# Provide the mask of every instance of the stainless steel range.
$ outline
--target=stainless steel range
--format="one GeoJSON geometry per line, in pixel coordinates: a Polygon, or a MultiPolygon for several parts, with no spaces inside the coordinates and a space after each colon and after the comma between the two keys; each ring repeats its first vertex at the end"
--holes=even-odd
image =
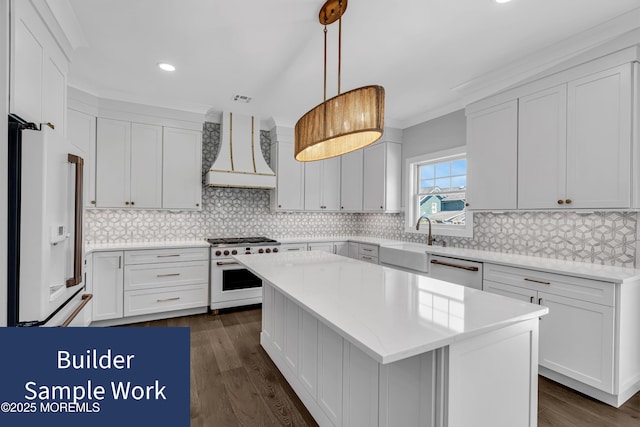
{"type": "Polygon", "coordinates": [[[278,252],[280,243],[275,240],[264,237],[247,237],[243,238],[218,238],[206,239],[211,245],[211,310],[262,303],[262,281],[255,275],[231,258],[232,255],[243,254],[269,254],[278,252]]]}

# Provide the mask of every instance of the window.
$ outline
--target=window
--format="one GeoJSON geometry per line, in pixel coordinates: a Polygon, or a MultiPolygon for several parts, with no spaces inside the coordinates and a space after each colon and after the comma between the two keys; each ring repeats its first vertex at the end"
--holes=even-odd
{"type": "MultiPolygon", "coordinates": [[[[432,221],[432,234],[466,237],[472,237],[472,216],[465,210],[467,179],[466,172],[467,168],[466,153],[464,147],[453,149],[407,159],[406,168],[406,183],[408,206],[406,217],[406,232],[416,232],[415,227],[419,217],[426,216],[432,221]]],[[[428,227],[424,226],[418,232],[427,232],[428,227]]]]}

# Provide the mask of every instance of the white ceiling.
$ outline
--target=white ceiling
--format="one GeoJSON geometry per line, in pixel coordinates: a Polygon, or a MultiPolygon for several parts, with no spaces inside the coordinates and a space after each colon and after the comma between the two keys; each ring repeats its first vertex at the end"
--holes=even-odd
{"type": "MultiPolygon", "coordinates": [[[[323,32],[316,18],[324,0],[69,0],[87,44],[75,50],[70,68],[69,85],[101,97],[201,112],[228,110],[272,118],[278,125],[293,126],[300,116],[322,101],[323,32]],[[163,72],[155,65],[162,61],[173,63],[177,69],[174,73],[163,72]],[[254,98],[249,104],[239,104],[230,100],[235,93],[254,98]]],[[[567,57],[597,42],[640,26],[640,0],[515,0],[506,4],[497,4],[490,0],[350,0],[343,20],[342,61],[342,92],[371,83],[386,87],[386,125],[403,128],[465,106],[464,88],[474,81],[503,70],[515,70],[514,64],[537,66],[567,57]],[[553,56],[545,57],[545,51],[553,52],[553,56]]],[[[337,23],[329,27],[329,76],[328,97],[336,96],[337,23]]]]}

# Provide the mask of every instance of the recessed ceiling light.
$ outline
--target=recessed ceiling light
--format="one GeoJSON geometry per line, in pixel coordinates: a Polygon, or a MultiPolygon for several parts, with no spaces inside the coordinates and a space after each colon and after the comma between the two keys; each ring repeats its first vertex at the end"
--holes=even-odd
{"type": "Polygon", "coordinates": [[[175,66],[172,65],[167,63],[159,63],[157,64],[159,68],[165,71],[175,71],[175,66]]]}
{"type": "Polygon", "coordinates": [[[494,0],[495,3],[501,4],[510,2],[512,0],[494,0]]]}

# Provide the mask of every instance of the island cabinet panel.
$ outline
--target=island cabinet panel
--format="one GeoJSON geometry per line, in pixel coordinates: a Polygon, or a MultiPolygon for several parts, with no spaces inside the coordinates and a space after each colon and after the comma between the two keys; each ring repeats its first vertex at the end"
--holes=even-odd
{"type": "Polygon", "coordinates": [[[343,412],[343,425],[353,427],[368,427],[378,425],[378,395],[379,381],[378,364],[361,350],[350,343],[345,343],[344,350],[343,412]]]}
{"type": "Polygon", "coordinates": [[[318,354],[318,402],[325,413],[332,421],[337,426],[342,425],[342,399],[343,357],[343,340],[341,336],[323,324],[319,322],[318,335],[318,345],[319,349],[318,354]]]}
{"type": "Polygon", "coordinates": [[[267,339],[268,342],[271,342],[273,338],[273,311],[274,289],[269,286],[263,286],[262,307],[263,305],[262,314],[262,325],[261,336],[267,339]]]}
{"type": "Polygon", "coordinates": [[[277,351],[282,354],[284,349],[285,321],[285,296],[279,292],[274,292],[273,299],[273,344],[277,351]]]}
{"type": "Polygon", "coordinates": [[[449,369],[447,417],[449,427],[486,426],[524,427],[537,425],[537,371],[536,367],[537,361],[538,323],[533,319],[526,322],[502,329],[452,345],[449,350],[449,369]],[[469,384],[484,384],[487,388],[481,393],[469,384]]]}
{"type": "Polygon", "coordinates": [[[537,420],[538,318],[527,320],[396,361],[384,363],[376,352],[346,337],[322,318],[286,296],[274,285],[263,279],[263,322],[260,343],[320,426],[349,427],[388,427],[403,426],[450,427],[483,426],[501,427],[536,426],[537,420]]]}
{"type": "Polygon", "coordinates": [[[318,322],[316,318],[304,310],[300,310],[299,331],[300,334],[299,339],[300,350],[299,365],[299,377],[305,389],[316,399],[317,395],[318,342],[318,322]]]}
{"type": "Polygon", "coordinates": [[[284,309],[284,326],[285,330],[284,339],[284,357],[285,361],[294,372],[298,373],[299,357],[299,309],[296,303],[285,297],[284,309]]]}

